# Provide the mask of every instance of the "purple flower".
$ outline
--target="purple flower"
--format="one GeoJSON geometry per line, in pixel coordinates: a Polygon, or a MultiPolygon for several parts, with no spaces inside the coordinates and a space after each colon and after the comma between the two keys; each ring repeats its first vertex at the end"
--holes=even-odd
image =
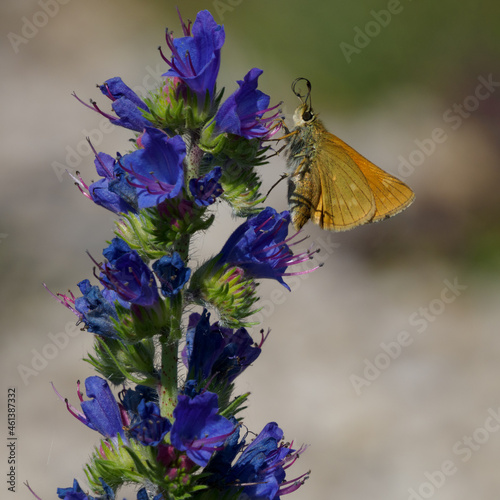
{"type": "Polygon", "coordinates": [[[153,273],[149,268],[142,260],[137,251],[133,250],[122,240],[118,238],[114,238],[109,246],[103,250],[103,254],[108,261],[100,267],[101,271],[100,281],[107,289],[112,290],[122,299],[133,304],[146,307],[154,306],[158,302],[159,297],[155,280],[153,273]]]}
{"type": "Polygon", "coordinates": [[[138,406],[138,414],[139,418],[130,429],[131,436],[146,446],[157,446],[169,431],[172,425],[167,418],[161,417],[159,408],[154,402],[147,402],[143,399],[138,406]]]}
{"type": "Polygon", "coordinates": [[[217,128],[220,132],[226,132],[249,139],[257,138],[262,139],[269,138],[279,127],[271,127],[273,121],[275,120],[279,113],[266,118],[262,118],[265,113],[274,109],[269,107],[270,97],[257,89],[258,78],[264,72],[257,68],[253,68],[248,72],[243,81],[238,81],[239,89],[226,99],[219,109],[215,117],[217,128]]]}
{"type": "Polygon", "coordinates": [[[120,409],[112,393],[106,380],[98,376],[90,376],[85,381],[85,386],[87,397],[92,398],[84,402],[83,397],[80,391],[80,383],[78,382],[77,394],[81,403],[82,413],[71,405],[54,389],[59,398],[65,402],[70,413],[87,426],[93,430],[97,431],[105,437],[113,439],[119,434],[125,439],[125,434],[123,428],[124,422],[122,421],[120,409]]]}
{"type": "Polygon", "coordinates": [[[192,461],[201,466],[205,466],[214,452],[222,445],[227,438],[234,430],[234,424],[225,418],[217,414],[218,408],[218,398],[216,393],[206,392],[191,398],[184,395],[178,395],[178,403],[173,413],[175,420],[170,433],[171,442],[177,450],[184,451],[192,461]]]}
{"type": "Polygon", "coordinates": [[[58,488],[57,491],[58,498],[64,500],[114,500],[115,496],[113,491],[101,478],[101,483],[103,487],[105,494],[104,496],[96,497],[86,495],[81,488],[77,480],[75,478],[72,486],[67,488],[58,488]]]}
{"type": "Polygon", "coordinates": [[[286,273],[286,267],[304,262],[312,258],[313,252],[305,252],[294,256],[287,243],[291,238],[287,239],[288,229],[290,222],[290,215],[287,210],[279,214],[272,207],[267,207],[257,215],[250,218],[238,227],[229,238],[219,254],[218,267],[226,264],[239,267],[251,276],[258,279],[263,278],[275,279],[290,290],[288,286],[283,280],[283,276],[302,273],[286,273]]]}
{"type": "Polygon", "coordinates": [[[223,193],[223,189],[221,185],[218,181],[220,180],[222,173],[221,167],[216,167],[203,177],[195,179],[191,179],[189,183],[189,189],[195,200],[195,203],[200,207],[209,205],[214,203],[217,197],[223,193]]]}
{"type": "Polygon", "coordinates": [[[184,142],[180,136],[176,136],[170,139],[165,133],[160,130],[147,127],[141,139],[143,148],[121,157],[120,166],[129,174],[128,183],[136,189],[138,200],[138,208],[141,209],[156,206],[166,199],[175,198],[180,192],[184,184],[183,161],[186,155],[186,148],[184,142]]]}
{"type": "Polygon", "coordinates": [[[141,110],[148,112],[150,108],[124,83],[120,77],[115,77],[106,81],[100,88],[101,92],[113,101],[112,107],[119,118],[110,119],[114,125],[122,126],[141,133],[144,128],[153,126],[150,121],[143,117],[141,110]]]}
{"type": "Polygon", "coordinates": [[[158,395],[157,390],[150,387],[138,384],[134,389],[130,388],[125,391],[120,391],[119,396],[120,402],[124,409],[131,415],[138,414],[138,407],[142,400],[145,400],[147,402],[153,401],[157,401],[158,395]]]}
{"type": "Polygon", "coordinates": [[[192,37],[188,27],[183,24],[184,33],[186,36],[174,39],[171,33],[167,31],[166,36],[167,44],[172,53],[171,61],[162,56],[170,68],[163,76],[172,77],[179,77],[198,97],[200,105],[204,103],[207,92],[212,99],[220,65],[220,50],[224,43],[225,37],[224,27],[217,24],[210,13],[206,10],[198,13],[192,28],[192,37]]]}
{"type": "Polygon", "coordinates": [[[136,131],[141,133],[145,127],[152,127],[152,123],[143,116],[141,110],[148,112],[150,108],[140,99],[138,95],[134,92],[124,83],[120,77],[115,77],[106,81],[104,84],[99,86],[102,93],[112,101],[112,107],[118,118],[101,110],[95,102],[91,100],[91,105],[89,105],[73,94],[78,101],[85,106],[96,111],[109,120],[112,124],[136,131]]]}
{"type": "Polygon", "coordinates": [[[249,498],[267,499],[271,500],[292,492],[299,488],[308,477],[308,473],[291,481],[285,481],[285,469],[290,466],[305,449],[294,450],[280,443],[283,437],[283,432],[275,422],[268,423],[254,441],[244,449],[245,439],[237,443],[238,436],[233,435],[229,437],[223,449],[217,452],[205,471],[213,474],[209,478],[209,483],[223,491],[227,488],[231,489],[238,484],[244,485],[243,493],[249,498]],[[235,457],[242,448],[243,452],[232,466],[235,457]]]}
{"type": "Polygon", "coordinates": [[[178,294],[189,279],[191,274],[191,269],[185,266],[178,252],[174,252],[172,256],[164,256],[153,264],[153,268],[161,284],[162,294],[166,297],[172,297],[178,294]]]}
{"type": "Polygon", "coordinates": [[[102,178],[88,186],[79,175],[76,177],[71,174],[70,175],[75,181],[81,192],[95,203],[115,213],[137,213],[137,195],[134,188],[127,182],[125,173],[116,160],[106,153],[97,153],[91,144],[95,157],[94,162],[97,172],[102,178]]]}
{"type": "Polygon", "coordinates": [[[90,281],[86,279],[77,284],[83,296],[75,299],[74,307],[80,314],[81,319],[85,324],[87,330],[98,335],[111,338],[117,338],[115,328],[114,320],[118,321],[118,317],[114,303],[118,298],[113,291],[105,289],[101,292],[97,286],[91,286],[90,281]]]}
{"type": "Polygon", "coordinates": [[[209,321],[210,315],[205,308],[202,315],[195,313],[190,315],[186,338],[186,346],[182,354],[184,363],[188,369],[188,380],[194,380],[198,382],[214,377],[217,381],[229,384],[252,363],[257,359],[261,352],[262,343],[257,347],[246,329],[242,328],[235,331],[229,328],[225,328],[216,323],[211,326],[209,321]]]}
{"type": "MultiPolygon", "coordinates": [[[[57,491],[58,498],[62,500],[115,500],[115,495],[111,487],[106,484],[102,478],[99,478],[104,491],[104,495],[96,497],[90,496],[85,494],[79,485],[78,481],[75,479],[72,487],[68,488],[58,488],[57,491]]],[[[151,500],[145,488],[142,488],[137,491],[137,500],[151,500]]],[[[163,500],[163,495],[160,493],[153,498],[153,500],[163,500]]]]}
{"type": "Polygon", "coordinates": [[[119,320],[114,303],[117,299],[124,308],[128,308],[129,304],[123,301],[112,290],[103,289],[101,292],[97,286],[91,286],[89,280],[84,280],[77,284],[83,296],[81,297],[75,297],[71,291],[67,295],[59,293],[55,294],[50,291],[44,283],[44,286],[55,299],[67,308],[78,317],[78,322],[83,321],[87,330],[96,334],[111,338],[116,338],[115,325],[113,320],[119,320]]]}

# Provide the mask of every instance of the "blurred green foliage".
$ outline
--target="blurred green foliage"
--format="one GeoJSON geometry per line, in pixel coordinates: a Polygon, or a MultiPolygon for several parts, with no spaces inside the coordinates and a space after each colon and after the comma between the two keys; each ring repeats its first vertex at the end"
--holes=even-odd
{"type": "Polygon", "coordinates": [[[474,2],[458,2],[451,0],[366,0],[352,2],[309,0],[266,1],[260,0],[216,0],[212,1],[195,1],[179,5],[183,16],[194,18],[197,10],[205,8],[211,10],[216,20],[223,23],[229,38],[235,38],[250,51],[258,52],[260,64],[267,71],[279,70],[298,76],[305,76],[314,82],[316,99],[334,104],[335,108],[364,106],[392,88],[404,86],[429,87],[438,92],[463,79],[477,67],[496,69],[500,55],[500,4],[492,0],[481,0],[474,2]],[[358,53],[352,53],[349,64],[340,46],[343,42],[357,48],[354,35],[360,30],[371,33],[377,32],[374,14],[389,9],[399,13],[391,14],[385,27],[379,24],[379,30],[358,53]]]}

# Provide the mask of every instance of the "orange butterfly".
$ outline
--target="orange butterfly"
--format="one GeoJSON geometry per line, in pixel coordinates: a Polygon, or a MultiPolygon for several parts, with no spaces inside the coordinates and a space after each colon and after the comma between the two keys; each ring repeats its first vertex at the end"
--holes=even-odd
{"type": "Polygon", "coordinates": [[[324,229],[335,231],[349,230],[357,226],[386,219],[400,212],[409,206],[414,200],[414,193],[406,184],[379,168],[337,137],[327,131],[312,109],[310,101],[311,84],[306,78],[297,78],[292,85],[292,90],[303,102],[296,110],[293,117],[295,125],[293,131],[284,136],[287,141],[287,166],[290,173],[288,191],[288,199],[292,221],[298,230],[310,219],[324,229]],[[295,90],[299,80],[305,80],[309,91],[305,97],[295,90]]]}

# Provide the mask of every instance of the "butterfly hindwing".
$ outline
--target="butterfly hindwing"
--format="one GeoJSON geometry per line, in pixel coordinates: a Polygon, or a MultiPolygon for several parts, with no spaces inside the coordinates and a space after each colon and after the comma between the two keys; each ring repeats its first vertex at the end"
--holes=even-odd
{"type": "Polygon", "coordinates": [[[365,158],[354,149],[332,134],[330,134],[333,138],[334,143],[345,151],[359,167],[366,179],[373,194],[376,206],[376,210],[370,222],[376,222],[397,214],[409,206],[413,201],[415,197],[413,191],[403,182],[381,169],[365,158]]]}

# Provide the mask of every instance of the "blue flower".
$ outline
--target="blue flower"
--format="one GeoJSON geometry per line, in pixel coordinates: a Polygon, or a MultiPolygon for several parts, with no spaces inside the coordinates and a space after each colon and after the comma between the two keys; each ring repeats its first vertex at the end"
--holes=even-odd
{"type": "Polygon", "coordinates": [[[138,418],[132,422],[133,425],[130,429],[131,436],[146,446],[157,446],[169,431],[172,425],[168,419],[161,416],[159,407],[154,402],[147,402],[143,399],[138,406],[138,418]]]}
{"type": "Polygon", "coordinates": [[[127,182],[125,173],[116,160],[106,153],[97,153],[91,144],[95,157],[94,163],[98,174],[103,178],[93,183],[89,186],[85,183],[80,175],[76,177],[70,173],[70,175],[75,181],[81,192],[88,198],[98,205],[118,214],[123,213],[137,213],[137,195],[134,188],[127,182]]]}
{"type": "Polygon", "coordinates": [[[229,384],[252,363],[257,359],[261,352],[261,346],[256,346],[246,329],[242,328],[235,331],[229,328],[225,328],[216,323],[211,326],[209,321],[210,315],[205,309],[202,315],[195,313],[190,315],[186,338],[186,346],[183,352],[183,358],[188,370],[188,380],[202,381],[214,377],[217,381],[229,384]]]}
{"type": "Polygon", "coordinates": [[[119,395],[120,401],[125,410],[130,414],[138,414],[138,407],[142,400],[145,400],[146,402],[158,400],[158,394],[156,390],[150,387],[138,384],[140,385],[136,385],[134,389],[130,388],[125,391],[120,392],[119,395]]]}
{"type": "Polygon", "coordinates": [[[162,294],[166,297],[172,297],[178,294],[189,279],[191,275],[191,269],[185,266],[178,252],[174,252],[172,256],[164,256],[157,261],[152,266],[161,284],[162,294]]]}
{"type": "Polygon", "coordinates": [[[152,123],[143,116],[141,110],[149,112],[147,105],[127,86],[123,82],[120,77],[115,77],[108,80],[99,87],[103,94],[113,101],[112,107],[118,117],[101,110],[95,101],[91,101],[91,105],[84,102],[73,92],[73,96],[82,104],[88,108],[97,112],[109,120],[112,124],[130,129],[138,132],[142,132],[144,128],[152,126],[152,123]]]}
{"type": "Polygon", "coordinates": [[[276,108],[269,108],[269,104],[270,100],[269,96],[257,89],[258,78],[264,72],[257,68],[253,68],[248,72],[243,81],[238,81],[239,89],[232,94],[220,107],[215,117],[216,126],[219,132],[226,132],[249,139],[257,138],[262,139],[269,138],[278,127],[270,128],[272,123],[279,114],[276,114],[267,118],[262,118],[265,113],[276,108]]]}
{"type": "Polygon", "coordinates": [[[238,436],[233,435],[229,437],[223,449],[217,452],[205,471],[211,473],[207,481],[221,490],[234,488],[238,484],[243,484],[243,492],[247,498],[264,499],[277,499],[282,495],[292,492],[299,488],[308,477],[308,473],[291,481],[285,481],[285,469],[306,449],[294,450],[280,443],[283,437],[283,432],[275,422],[268,423],[253,442],[245,448],[245,437],[238,443],[238,436]],[[233,461],[242,448],[242,453],[233,465],[233,461]]]}
{"type": "Polygon", "coordinates": [[[203,177],[195,179],[191,179],[189,183],[189,189],[195,200],[195,203],[199,206],[207,206],[214,203],[217,197],[223,193],[223,189],[221,185],[218,181],[220,180],[222,173],[221,167],[216,167],[203,177]]]}
{"type": "MultiPolygon", "coordinates": [[[[115,495],[111,487],[106,484],[102,478],[99,478],[104,491],[104,495],[100,495],[95,497],[87,495],[84,493],[76,479],[74,479],[73,486],[68,488],[58,488],[57,491],[58,498],[62,500],[115,500],[115,495]]],[[[151,500],[145,488],[142,488],[137,491],[137,500],[151,500]]],[[[160,493],[153,498],[153,500],[162,500],[164,496],[160,493]]]]}
{"type": "Polygon", "coordinates": [[[85,381],[85,386],[86,394],[90,399],[81,403],[81,407],[87,421],[86,424],[90,428],[99,432],[106,437],[114,437],[120,434],[124,436],[123,426],[119,408],[106,380],[98,376],[90,376],[85,381]]]}
{"type": "Polygon", "coordinates": [[[198,96],[200,104],[204,103],[207,92],[212,99],[220,65],[220,52],[225,40],[225,34],[223,26],[217,25],[210,12],[205,10],[198,13],[192,28],[192,36],[190,36],[189,29],[183,25],[185,37],[175,39],[167,30],[166,37],[167,44],[172,53],[172,60],[164,59],[171,68],[162,76],[173,77],[178,77],[198,96]]]}
{"type": "Polygon", "coordinates": [[[77,284],[83,296],[75,299],[74,307],[80,314],[88,331],[99,335],[111,338],[117,338],[115,328],[114,320],[119,321],[114,302],[118,298],[114,292],[106,289],[101,292],[97,286],[91,286],[90,281],[86,279],[77,284]]]}
{"type": "Polygon", "coordinates": [[[103,254],[106,258],[108,262],[100,267],[101,271],[100,281],[107,289],[112,290],[122,299],[136,305],[147,307],[153,306],[158,302],[159,297],[155,280],[153,273],[149,268],[142,260],[137,251],[133,250],[122,240],[118,238],[114,238],[109,246],[103,250],[103,254]]]}
{"type": "Polygon", "coordinates": [[[69,412],[82,423],[93,430],[97,431],[106,438],[111,438],[114,442],[119,433],[125,440],[125,433],[123,428],[124,422],[122,421],[120,409],[112,393],[106,380],[98,376],[90,376],[85,381],[85,386],[87,397],[92,398],[84,402],[83,396],[80,392],[80,382],[78,382],[78,388],[77,392],[81,405],[82,413],[74,407],[54,389],[58,397],[66,403],[69,412]]]}
{"type": "Polygon", "coordinates": [[[192,398],[182,395],[178,395],[178,403],[173,413],[175,420],[170,433],[171,442],[177,450],[184,451],[192,461],[201,466],[205,466],[212,455],[224,442],[234,430],[234,424],[225,418],[217,414],[218,410],[218,397],[216,393],[206,392],[192,398]]]}
{"type": "Polygon", "coordinates": [[[290,223],[290,215],[287,210],[279,214],[272,207],[267,207],[258,214],[248,219],[233,232],[219,254],[218,267],[226,264],[239,267],[251,276],[258,279],[263,278],[275,279],[289,289],[288,285],[284,282],[282,277],[293,274],[286,272],[288,266],[301,263],[311,259],[313,253],[305,252],[297,255],[293,254],[287,243],[288,228],[290,223]]]}
{"type": "Polygon", "coordinates": [[[115,496],[113,490],[100,478],[105,494],[103,496],[95,497],[86,495],[81,488],[77,480],[74,478],[73,486],[66,488],[57,488],[57,494],[59,499],[66,500],[114,500],[115,496]]]}
{"type": "Polygon", "coordinates": [[[95,203],[115,213],[137,213],[137,196],[134,188],[128,184],[125,177],[125,173],[116,160],[112,157],[104,153],[99,153],[96,157],[95,162],[97,173],[104,178],[95,182],[89,186],[89,193],[95,203]]]}
{"type": "Polygon", "coordinates": [[[129,173],[128,182],[132,187],[136,188],[139,209],[156,206],[166,199],[175,198],[180,192],[184,184],[183,161],[186,155],[186,148],[184,142],[180,136],[170,138],[160,130],[152,128],[147,128],[141,138],[141,144],[143,148],[126,155],[121,158],[120,164],[125,171],[129,173]]]}
{"type": "Polygon", "coordinates": [[[138,95],[134,92],[124,83],[120,77],[115,77],[106,81],[99,87],[102,93],[113,101],[112,107],[119,118],[108,116],[113,124],[127,128],[138,132],[142,132],[144,128],[153,126],[150,121],[143,117],[141,110],[148,112],[150,108],[140,99],[138,95]]]}

